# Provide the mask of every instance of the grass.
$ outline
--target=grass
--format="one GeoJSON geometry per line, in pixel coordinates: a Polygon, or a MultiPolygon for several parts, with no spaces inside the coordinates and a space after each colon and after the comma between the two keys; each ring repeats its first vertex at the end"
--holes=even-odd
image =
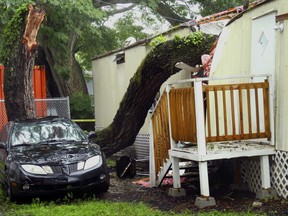
{"type": "Polygon", "coordinates": [[[21,205],[9,204],[9,209],[6,209],[5,216],[52,216],[56,215],[59,216],[91,216],[95,215],[120,216],[132,215],[139,216],[144,216],[148,215],[155,216],[169,216],[173,215],[186,216],[196,215],[203,216],[244,216],[248,215],[253,216],[258,214],[251,213],[247,212],[243,213],[239,212],[221,212],[215,211],[205,212],[193,214],[192,212],[186,211],[180,214],[178,214],[171,212],[164,212],[154,209],[149,208],[148,206],[142,203],[115,203],[103,201],[95,200],[88,201],[76,201],[70,204],[56,204],[52,202],[48,203],[36,203],[21,205]]]}
{"type": "Polygon", "coordinates": [[[100,215],[109,216],[124,216],[128,215],[133,216],[144,216],[148,215],[155,216],[189,216],[193,215],[198,216],[253,216],[260,215],[255,213],[245,212],[221,212],[212,210],[207,212],[194,213],[187,210],[181,213],[168,212],[164,212],[156,209],[154,209],[143,203],[135,203],[113,202],[105,201],[94,198],[92,198],[83,201],[78,199],[65,198],[61,200],[47,202],[42,202],[38,199],[34,199],[31,204],[19,204],[11,203],[5,200],[2,190],[0,198],[0,203],[3,203],[0,207],[0,215],[11,216],[55,216],[53,215],[62,216],[102,216],[100,215]]]}

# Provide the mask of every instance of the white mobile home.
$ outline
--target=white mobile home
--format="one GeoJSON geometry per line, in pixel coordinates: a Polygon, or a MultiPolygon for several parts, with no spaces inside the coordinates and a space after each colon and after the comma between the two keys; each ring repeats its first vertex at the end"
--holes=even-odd
{"type": "Polygon", "coordinates": [[[287,76],[288,60],[288,35],[287,31],[288,25],[288,0],[263,0],[250,4],[249,8],[231,20],[221,32],[211,66],[210,77],[206,79],[187,80],[194,83],[194,87],[185,90],[174,87],[180,82],[175,82],[168,85],[167,97],[163,97],[163,108],[167,107],[169,132],[161,131],[166,125],[159,125],[156,114],[152,116],[152,125],[159,128],[160,134],[153,133],[153,147],[151,147],[151,160],[150,184],[155,185],[160,184],[172,163],[173,170],[173,188],[169,191],[171,195],[176,196],[184,195],[185,191],[181,190],[181,185],[179,173],[179,163],[182,159],[194,161],[199,164],[199,172],[201,196],[196,199],[196,205],[203,207],[215,204],[215,200],[210,197],[207,162],[225,159],[241,159],[240,177],[242,182],[248,184],[250,190],[257,193],[259,199],[276,193],[284,198],[288,198],[288,181],[287,176],[288,168],[288,140],[286,135],[288,131],[287,123],[287,99],[284,92],[288,90],[285,84],[287,76]],[[188,146],[178,146],[179,141],[184,144],[188,142],[188,146]],[[201,85],[205,81],[209,85],[201,85]],[[205,103],[202,102],[205,94],[205,103]]]}

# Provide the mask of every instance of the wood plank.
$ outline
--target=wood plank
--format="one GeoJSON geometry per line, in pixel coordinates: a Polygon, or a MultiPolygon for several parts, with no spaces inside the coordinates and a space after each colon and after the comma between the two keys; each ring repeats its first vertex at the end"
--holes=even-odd
{"type": "Polygon", "coordinates": [[[217,90],[215,87],[214,91],[215,107],[215,116],[216,120],[215,118],[216,126],[216,135],[219,136],[219,115],[218,100],[217,90]]]}
{"type": "Polygon", "coordinates": [[[241,136],[240,135],[241,139],[244,135],[244,127],[243,112],[243,105],[242,96],[242,92],[240,88],[238,92],[239,102],[239,106],[240,122],[240,134],[241,136]]]}
{"type": "MultiPolygon", "coordinates": [[[[265,132],[260,132],[258,135],[258,133],[246,134],[227,135],[228,136],[214,136],[210,137],[211,142],[215,142],[228,141],[237,140],[254,139],[263,138],[267,138],[267,136],[265,132]]],[[[269,136],[269,133],[268,134],[269,136]]]]}
{"type": "MultiPolygon", "coordinates": [[[[263,88],[263,82],[259,82],[257,83],[249,83],[231,84],[212,85],[208,85],[204,86],[204,90],[205,92],[208,88],[208,91],[214,91],[214,89],[218,90],[219,91],[223,89],[225,90],[229,90],[233,89],[234,90],[243,89],[247,89],[247,85],[251,85],[256,87],[254,88],[263,88]]],[[[265,88],[268,88],[268,85],[264,84],[265,88]]]]}
{"type": "Polygon", "coordinates": [[[235,113],[234,98],[234,91],[232,87],[230,89],[231,105],[231,107],[232,117],[231,115],[232,121],[232,129],[233,139],[235,139],[236,133],[236,128],[235,117],[235,113]]]}
{"type": "Polygon", "coordinates": [[[226,99],[226,92],[222,87],[223,106],[223,110],[224,120],[224,133],[226,137],[228,134],[228,129],[227,114],[226,99]]]}
{"type": "Polygon", "coordinates": [[[197,135],[196,124],[196,118],[195,103],[194,88],[195,87],[191,88],[191,100],[192,110],[191,108],[192,114],[192,125],[193,125],[192,127],[193,135],[191,140],[190,141],[194,143],[197,143],[197,137],[196,133],[197,135]]]}
{"type": "Polygon", "coordinates": [[[247,85],[247,103],[248,119],[248,124],[249,134],[252,134],[252,124],[251,109],[251,102],[250,91],[251,85],[247,85]]]}
{"type": "Polygon", "coordinates": [[[207,141],[210,141],[211,133],[211,120],[210,105],[210,97],[208,89],[206,89],[206,112],[207,122],[207,126],[208,132],[207,141]]]}
{"type": "Polygon", "coordinates": [[[176,114],[177,112],[176,107],[175,96],[176,98],[176,93],[175,89],[171,89],[169,93],[170,109],[171,128],[172,136],[173,139],[176,139],[177,135],[177,131],[176,122],[177,121],[176,114]]]}
{"type": "MultiPolygon", "coordinates": [[[[269,93],[268,89],[264,88],[266,89],[263,88],[263,95],[264,109],[264,113],[265,127],[265,131],[268,138],[270,140],[271,137],[269,136],[270,128],[270,120],[269,103],[269,93]]],[[[269,84],[267,80],[265,80],[265,83],[268,83],[268,86],[269,84]]]]}
{"type": "Polygon", "coordinates": [[[276,22],[278,22],[283,21],[288,19],[288,13],[284,13],[286,14],[281,14],[277,16],[276,17],[276,22]]]}
{"type": "Polygon", "coordinates": [[[260,134],[260,120],[259,105],[259,99],[258,92],[258,88],[255,88],[255,98],[256,114],[256,126],[257,134],[260,134]]]}

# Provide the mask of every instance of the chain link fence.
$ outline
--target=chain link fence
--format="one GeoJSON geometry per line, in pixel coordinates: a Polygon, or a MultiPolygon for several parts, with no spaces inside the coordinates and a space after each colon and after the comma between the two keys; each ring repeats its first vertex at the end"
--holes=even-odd
{"type": "MultiPolygon", "coordinates": [[[[63,97],[65,98],[61,98],[41,99],[35,99],[36,112],[36,116],[38,117],[53,116],[58,116],[63,117],[70,118],[70,110],[69,97],[63,97]]],[[[0,130],[6,124],[8,120],[7,119],[5,105],[4,100],[0,100],[0,130]]]]}

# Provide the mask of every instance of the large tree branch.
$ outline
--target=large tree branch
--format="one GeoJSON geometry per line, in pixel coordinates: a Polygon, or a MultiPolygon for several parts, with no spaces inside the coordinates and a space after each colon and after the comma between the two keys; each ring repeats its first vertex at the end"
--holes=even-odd
{"type": "Polygon", "coordinates": [[[175,26],[187,21],[189,20],[180,16],[172,10],[172,9],[169,5],[165,4],[164,4],[160,2],[157,7],[156,12],[158,13],[164,18],[173,26],[175,26]]]}
{"type": "Polygon", "coordinates": [[[124,12],[128,11],[137,6],[136,4],[133,4],[127,7],[124,7],[120,9],[115,9],[107,12],[108,16],[115,15],[120,13],[124,13],[124,12]]]}
{"type": "Polygon", "coordinates": [[[169,77],[180,71],[175,66],[176,63],[182,61],[190,64],[191,65],[199,64],[201,61],[201,55],[205,53],[209,53],[210,48],[215,40],[212,36],[204,35],[202,40],[197,44],[193,44],[191,40],[188,44],[186,38],[166,42],[158,46],[149,53],[137,70],[135,74],[130,81],[128,89],[121,102],[118,110],[110,126],[97,133],[95,138],[92,140],[100,145],[107,156],[109,156],[128,146],[132,145],[141,127],[143,126],[147,113],[153,102],[155,97],[161,86],[169,77]]]}
{"type": "MultiPolygon", "coordinates": [[[[188,21],[187,19],[180,16],[174,11],[172,9],[170,6],[161,2],[159,2],[156,9],[154,8],[150,8],[157,13],[165,19],[172,25],[174,26],[184,22],[188,21]]],[[[93,5],[98,8],[100,8],[104,6],[114,6],[117,4],[135,4],[133,5],[139,4],[144,1],[138,0],[119,0],[121,1],[115,0],[93,0],[93,5]]],[[[116,14],[112,11],[107,13],[109,13],[109,15],[114,14],[116,14]]],[[[147,5],[149,5],[148,2],[147,0],[147,5]]]]}

